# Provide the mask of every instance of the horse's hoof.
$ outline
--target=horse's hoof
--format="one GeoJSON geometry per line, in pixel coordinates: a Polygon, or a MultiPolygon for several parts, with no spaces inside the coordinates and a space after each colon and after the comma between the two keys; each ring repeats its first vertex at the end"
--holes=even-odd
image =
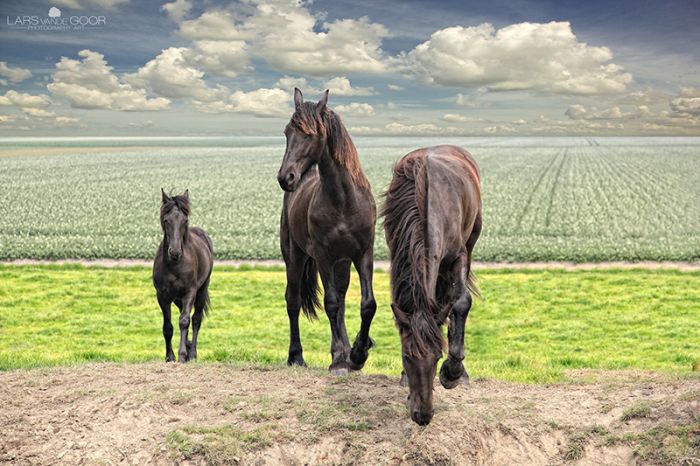
{"type": "Polygon", "coordinates": [[[353,371],[360,371],[364,366],[368,356],[368,355],[365,351],[364,357],[360,356],[361,357],[354,357],[355,352],[351,352],[350,359],[349,357],[348,363],[349,369],[353,371]]]}
{"type": "Polygon", "coordinates": [[[299,356],[289,356],[287,363],[288,366],[294,366],[307,367],[307,365],[301,355],[297,355],[299,356]]]}
{"type": "Polygon", "coordinates": [[[364,362],[363,364],[356,364],[350,360],[348,366],[349,366],[349,370],[353,372],[358,372],[362,370],[364,366],[364,362]]]}
{"type": "Polygon", "coordinates": [[[347,367],[337,367],[335,368],[330,368],[329,370],[331,375],[334,376],[347,376],[349,372],[347,367]]]}
{"type": "Polygon", "coordinates": [[[166,356],[165,361],[167,363],[171,362],[175,362],[175,357],[173,356],[166,356]]]}
{"type": "Polygon", "coordinates": [[[403,387],[407,387],[409,386],[409,382],[408,378],[405,373],[406,372],[402,372],[401,377],[399,383],[399,385],[403,387]]]}
{"type": "Polygon", "coordinates": [[[440,372],[440,381],[442,385],[445,389],[453,389],[459,385],[464,385],[462,386],[468,387],[469,383],[469,378],[466,370],[462,369],[462,373],[458,378],[452,379],[447,376],[447,370],[445,365],[442,365],[440,372]]]}

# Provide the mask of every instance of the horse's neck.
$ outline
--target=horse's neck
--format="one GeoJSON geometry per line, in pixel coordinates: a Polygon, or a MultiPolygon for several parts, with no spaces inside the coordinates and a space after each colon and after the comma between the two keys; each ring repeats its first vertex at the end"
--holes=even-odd
{"type": "Polygon", "coordinates": [[[335,206],[344,206],[355,202],[355,183],[347,169],[333,157],[327,145],[318,163],[321,187],[322,191],[330,200],[335,206]]]}

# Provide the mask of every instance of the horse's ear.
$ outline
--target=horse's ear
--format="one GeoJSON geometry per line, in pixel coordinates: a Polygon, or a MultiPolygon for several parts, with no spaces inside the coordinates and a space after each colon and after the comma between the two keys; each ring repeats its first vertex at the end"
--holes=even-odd
{"type": "Polygon", "coordinates": [[[303,95],[301,91],[297,88],[295,86],[294,93],[294,99],[295,109],[300,110],[303,103],[303,95]]]}
{"type": "Polygon", "coordinates": [[[165,192],[163,188],[161,188],[162,198],[162,202],[165,203],[169,201],[170,199],[165,192]]]}
{"type": "Polygon", "coordinates": [[[321,112],[324,110],[327,104],[329,94],[329,90],[327,88],[324,93],[320,100],[318,101],[317,106],[318,111],[321,112]]]}
{"type": "Polygon", "coordinates": [[[183,197],[187,200],[189,200],[189,191],[187,188],[183,194],[183,197]]]}

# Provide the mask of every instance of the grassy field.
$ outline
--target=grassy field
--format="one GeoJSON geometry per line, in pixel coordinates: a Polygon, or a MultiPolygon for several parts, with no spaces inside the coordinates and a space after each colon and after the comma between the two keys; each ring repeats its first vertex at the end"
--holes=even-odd
{"type": "MultiPolygon", "coordinates": [[[[578,271],[501,269],[480,271],[479,276],[484,300],[477,301],[468,320],[468,368],[472,376],[531,382],[554,382],[564,380],[566,370],[579,368],[610,369],[634,368],[675,373],[689,373],[694,362],[700,359],[700,327],[697,321],[700,309],[700,272],[633,270],[578,271]]],[[[150,270],[142,267],[123,269],[86,268],[79,266],[0,266],[0,370],[69,364],[90,361],[157,361],[164,357],[160,313],[150,281],[150,270]]],[[[238,269],[222,267],[215,269],[211,289],[213,310],[200,331],[200,361],[236,361],[280,364],[287,360],[288,326],[284,303],[284,271],[272,269],[238,269]]],[[[400,372],[400,343],[391,317],[387,273],[377,272],[374,288],[379,306],[371,333],[377,344],[370,355],[365,372],[395,374],[400,372]]],[[[302,321],[301,328],[306,360],[311,366],[326,367],[329,363],[330,330],[324,315],[318,322],[302,321]]],[[[359,288],[354,275],[348,298],[348,329],[352,338],[359,327],[359,288]]]]}
{"type": "MultiPolygon", "coordinates": [[[[190,188],[194,212],[190,224],[203,226],[212,234],[218,258],[245,259],[279,258],[278,225],[282,194],[275,177],[284,149],[282,138],[240,138],[236,139],[156,139],[0,141],[0,198],[4,199],[0,225],[0,259],[35,258],[151,258],[160,238],[158,219],[161,186],[178,192],[190,188]]],[[[474,255],[480,261],[521,261],[698,260],[700,256],[700,138],[448,138],[443,140],[420,138],[367,138],[356,140],[363,166],[378,197],[388,183],[393,162],[411,149],[447,141],[464,146],[474,154],[482,169],[484,200],[484,231],[474,255]]],[[[377,258],[386,258],[386,248],[380,226],[376,246],[377,258]]]]}

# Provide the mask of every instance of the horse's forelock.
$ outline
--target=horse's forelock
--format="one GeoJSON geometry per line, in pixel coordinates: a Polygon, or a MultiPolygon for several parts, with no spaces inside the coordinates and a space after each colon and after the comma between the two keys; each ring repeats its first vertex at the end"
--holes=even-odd
{"type": "Polygon", "coordinates": [[[185,216],[189,216],[191,210],[189,201],[186,197],[178,195],[172,197],[161,206],[161,217],[168,214],[175,208],[181,211],[185,216]]]}
{"type": "MultiPolygon", "coordinates": [[[[301,106],[297,108],[292,116],[290,123],[305,134],[312,135],[320,134],[325,132],[326,128],[324,124],[323,117],[318,111],[316,104],[312,102],[304,102],[301,106]]],[[[327,112],[325,108],[323,112],[327,112]]]]}

